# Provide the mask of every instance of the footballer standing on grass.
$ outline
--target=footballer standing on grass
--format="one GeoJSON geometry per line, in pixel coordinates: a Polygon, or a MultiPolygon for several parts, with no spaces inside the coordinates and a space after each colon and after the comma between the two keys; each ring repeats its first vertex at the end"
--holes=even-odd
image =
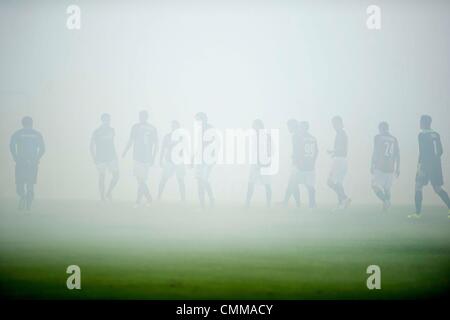
{"type": "Polygon", "coordinates": [[[379,134],[375,136],[371,165],[372,183],[372,188],[377,197],[383,202],[383,211],[387,211],[391,205],[391,189],[394,179],[394,175],[399,178],[400,170],[400,158],[399,145],[397,139],[389,133],[389,125],[386,121],[379,124],[379,134]]]}
{"type": "Polygon", "coordinates": [[[416,212],[408,216],[410,218],[420,218],[422,210],[423,188],[425,186],[430,182],[435,192],[442,200],[446,205],[449,211],[448,216],[450,219],[450,200],[448,194],[442,187],[444,183],[443,179],[441,159],[443,152],[440,136],[437,132],[431,129],[432,118],[428,115],[422,115],[420,122],[421,131],[418,136],[419,148],[419,157],[417,169],[415,188],[415,204],[416,212]]]}
{"type": "Polygon", "coordinates": [[[19,209],[23,209],[30,210],[34,197],[34,185],[36,184],[38,171],[38,166],[41,158],[45,152],[45,146],[42,134],[33,128],[33,121],[31,117],[25,116],[22,120],[23,128],[15,132],[10,139],[10,151],[15,163],[15,173],[16,191],[19,197],[19,209]]]}
{"type": "Polygon", "coordinates": [[[137,196],[135,206],[135,208],[139,207],[143,197],[145,197],[148,205],[152,202],[152,198],[147,184],[149,169],[153,164],[158,150],[158,137],[156,128],[148,122],[148,114],[146,110],[139,112],[139,122],[132,127],[129,140],[123,153],[123,157],[125,157],[129,149],[133,146],[134,174],[137,181],[137,196]]]}
{"type": "Polygon", "coordinates": [[[101,201],[112,200],[112,192],[118,181],[119,177],[119,171],[116,151],[114,143],[115,131],[110,125],[111,118],[110,115],[105,113],[101,117],[102,124],[93,133],[91,138],[90,149],[91,155],[97,167],[99,176],[99,189],[101,201]],[[105,186],[106,172],[109,171],[112,177],[106,194],[105,193],[105,186]]]}

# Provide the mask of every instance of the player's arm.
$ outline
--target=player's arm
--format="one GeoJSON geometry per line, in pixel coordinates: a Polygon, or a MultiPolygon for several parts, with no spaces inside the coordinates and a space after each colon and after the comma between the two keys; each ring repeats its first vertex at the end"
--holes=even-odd
{"type": "Polygon", "coordinates": [[[16,134],[14,134],[11,136],[10,143],[10,152],[12,156],[14,161],[16,162],[17,160],[17,138],[16,134]]]}
{"type": "Polygon", "coordinates": [[[40,160],[44,154],[45,152],[45,143],[42,135],[40,134],[39,133],[38,140],[38,160],[40,160]]]}
{"type": "Polygon", "coordinates": [[[418,171],[421,171],[421,166],[423,154],[423,150],[424,144],[425,143],[423,139],[423,135],[421,134],[419,134],[418,137],[419,149],[418,166],[418,171]]]}
{"type": "Polygon", "coordinates": [[[131,130],[130,136],[128,141],[123,152],[122,157],[125,157],[127,153],[131,147],[133,143],[135,135],[135,128],[134,126],[131,130]]]}
{"type": "Polygon", "coordinates": [[[394,150],[395,164],[395,171],[397,178],[400,174],[400,152],[399,145],[397,140],[395,140],[394,150]]]}

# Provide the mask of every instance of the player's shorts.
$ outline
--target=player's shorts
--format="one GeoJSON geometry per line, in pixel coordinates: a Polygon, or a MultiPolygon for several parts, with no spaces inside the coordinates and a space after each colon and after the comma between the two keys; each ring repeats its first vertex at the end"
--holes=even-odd
{"type": "Polygon", "coordinates": [[[117,173],[119,170],[118,163],[116,159],[108,162],[105,162],[97,163],[96,166],[99,173],[100,174],[106,174],[106,171],[108,171],[111,173],[117,173]]]}
{"type": "Polygon", "coordinates": [[[270,175],[263,175],[261,172],[261,166],[257,165],[252,165],[250,166],[249,183],[253,184],[257,184],[266,185],[271,183],[271,180],[270,175]]]}
{"type": "Polygon", "coordinates": [[[333,159],[333,160],[330,173],[329,176],[329,180],[336,184],[342,184],[347,173],[347,159],[342,157],[337,157],[333,159]]]}
{"type": "Polygon", "coordinates": [[[29,162],[28,161],[24,162],[16,163],[15,170],[15,178],[16,184],[36,184],[37,180],[38,169],[38,165],[37,162],[29,162]]]}
{"type": "Polygon", "coordinates": [[[146,180],[147,178],[148,180],[149,170],[152,164],[136,161],[134,161],[134,163],[133,172],[135,177],[146,180]]]}
{"type": "Polygon", "coordinates": [[[294,167],[292,170],[292,176],[298,184],[305,185],[309,187],[315,187],[316,178],[315,177],[315,171],[313,170],[305,171],[297,169],[299,168],[294,167]]]}
{"type": "Polygon", "coordinates": [[[391,189],[393,183],[394,177],[394,173],[391,173],[383,172],[379,170],[374,170],[374,172],[372,176],[372,185],[373,185],[382,189],[391,189]]]}
{"type": "Polygon", "coordinates": [[[442,167],[438,165],[432,168],[418,170],[416,176],[416,184],[420,186],[425,186],[430,182],[432,186],[439,187],[443,186],[444,182],[443,180],[442,167]]]}
{"type": "Polygon", "coordinates": [[[199,164],[195,166],[195,174],[196,178],[200,180],[207,181],[211,172],[213,165],[203,164],[199,164]]]}
{"type": "Polygon", "coordinates": [[[179,178],[181,178],[185,176],[185,167],[183,164],[177,165],[171,162],[165,162],[163,165],[163,176],[170,177],[174,174],[179,178]]]}

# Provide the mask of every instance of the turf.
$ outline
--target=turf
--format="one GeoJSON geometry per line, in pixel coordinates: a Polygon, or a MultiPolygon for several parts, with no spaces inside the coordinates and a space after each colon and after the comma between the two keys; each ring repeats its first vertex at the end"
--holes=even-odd
{"type": "Polygon", "coordinates": [[[218,206],[214,209],[201,211],[196,205],[156,204],[149,208],[131,209],[131,203],[122,202],[106,205],[85,201],[37,201],[33,210],[28,213],[18,211],[12,200],[1,200],[0,205],[0,289],[3,298],[74,299],[401,299],[431,298],[447,296],[449,289],[450,261],[450,220],[445,209],[438,207],[426,207],[423,219],[410,221],[406,217],[411,207],[393,207],[389,213],[383,213],[375,206],[354,206],[346,212],[331,213],[329,208],[320,208],[311,213],[307,209],[281,208],[266,209],[258,207],[247,210],[234,206],[218,206]],[[66,267],[73,264],[80,266],[82,290],[68,290],[66,286],[66,267]],[[373,264],[381,266],[381,290],[368,290],[366,286],[366,268],[373,264]]]}

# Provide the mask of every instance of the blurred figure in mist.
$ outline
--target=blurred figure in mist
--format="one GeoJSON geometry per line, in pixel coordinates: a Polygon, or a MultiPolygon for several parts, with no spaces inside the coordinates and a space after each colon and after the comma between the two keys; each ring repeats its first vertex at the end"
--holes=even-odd
{"type": "MultiPolygon", "coordinates": [[[[300,152],[299,148],[300,146],[300,130],[299,123],[296,119],[291,119],[287,121],[287,126],[288,130],[291,135],[292,145],[292,162],[294,166],[298,160],[300,152]]],[[[293,197],[295,201],[296,206],[300,208],[300,199],[299,188],[297,178],[295,172],[291,172],[291,173],[286,190],[284,199],[282,202],[282,206],[287,206],[291,197],[293,197]]]]}
{"type": "Polygon", "coordinates": [[[15,163],[15,173],[16,191],[19,197],[19,209],[30,209],[34,198],[34,186],[37,182],[38,166],[41,158],[45,152],[45,146],[43,136],[37,130],[33,129],[33,121],[31,117],[27,116],[22,119],[22,124],[23,128],[15,132],[10,139],[10,151],[15,163]]]}
{"type": "Polygon", "coordinates": [[[195,173],[198,185],[198,194],[200,203],[202,208],[206,207],[205,206],[205,196],[207,195],[209,199],[210,207],[214,206],[215,201],[211,185],[209,181],[210,174],[214,163],[213,161],[208,161],[205,157],[205,150],[211,145],[216,142],[214,139],[208,139],[205,132],[213,127],[208,123],[208,119],[206,113],[200,112],[195,115],[195,119],[200,125],[201,134],[200,141],[200,152],[201,150],[200,158],[195,163],[195,173]]]}
{"type": "Polygon", "coordinates": [[[114,142],[115,130],[110,126],[111,118],[109,114],[105,113],[101,115],[101,124],[92,134],[90,145],[90,152],[98,171],[99,177],[98,186],[101,200],[103,201],[107,200],[112,201],[112,192],[118,181],[119,177],[119,171],[116,151],[114,142]],[[111,180],[108,188],[105,194],[105,182],[107,170],[111,175],[111,180]]]}
{"type": "Polygon", "coordinates": [[[250,172],[247,192],[246,203],[247,209],[250,205],[256,184],[260,184],[265,187],[266,201],[266,206],[269,207],[271,206],[272,191],[270,177],[269,175],[265,175],[260,172],[262,168],[270,166],[270,163],[262,163],[262,160],[266,159],[270,159],[271,155],[271,140],[270,135],[263,135],[264,124],[261,119],[257,119],[253,121],[252,127],[256,134],[255,145],[256,143],[256,164],[251,164],[250,168],[250,172]],[[265,142],[260,140],[263,139],[266,138],[267,147],[261,148],[261,143],[265,142]],[[262,152],[267,152],[266,156],[261,159],[262,152]]]}
{"type": "MultiPolygon", "coordinates": [[[[185,176],[185,165],[182,163],[176,163],[175,159],[173,158],[175,150],[174,149],[178,144],[182,142],[181,138],[174,141],[173,134],[176,130],[180,128],[179,122],[174,120],[171,124],[171,132],[165,135],[163,139],[160,154],[160,165],[163,170],[159,185],[158,198],[159,201],[161,199],[163,191],[167,182],[169,178],[175,174],[178,183],[181,201],[184,202],[185,200],[185,184],[184,180],[185,176]]],[[[181,157],[183,155],[178,155],[181,157]]]]}
{"type": "Polygon", "coordinates": [[[154,164],[155,158],[158,151],[158,137],[156,128],[148,122],[148,115],[147,111],[141,111],[139,114],[139,122],[134,125],[131,130],[130,137],[123,153],[124,158],[129,150],[133,145],[134,175],[137,181],[137,196],[135,206],[135,208],[139,207],[143,197],[145,197],[147,206],[151,203],[152,199],[147,183],[149,171],[150,167],[154,164]]]}
{"type": "Polygon", "coordinates": [[[391,189],[394,178],[394,174],[397,178],[400,173],[400,156],[399,145],[397,139],[389,133],[389,124],[386,122],[381,122],[378,127],[379,129],[379,134],[375,136],[374,141],[373,152],[371,164],[372,184],[372,188],[377,197],[383,202],[383,211],[388,210],[391,205],[391,189]]]}
{"type": "Polygon", "coordinates": [[[416,212],[408,217],[413,218],[419,218],[422,210],[423,188],[425,186],[430,182],[435,192],[442,200],[446,205],[448,209],[448,216],[450,219],[450,200],[448,194],[443,188],[444,183],[442,170],[441,159],[443,152],[440,136],[437,132],[431,129],[432,118],[427,115],[423,115],[420,120],[420,127],[421,131],[418,136],[419,148],[419,158],[418,162],[415,186],[415,202],[416,212]]]}
{"type": "Polygon", "coordinates": [[[332,158],[333,159],[330,173],[328,179],[328,185],[336,194],[338,198],[338,205],[336,210],[346,209],[351,203],[351,199],[346,195],[343,184],[347,171],[348,136],[344,130],[344,126],[342,118],[336,115],[332,120],[332,125],[336,133],[334,145],[334,149],[328,151],[332,158]]]}
{"type": "Polygon", "coordinates": [[[297,152],[293,155],[294,170],[293,175],[298,184],[304,185],[308,191],[309,203],[309,208],[312,209],[316,208],[315,173],[315,166],[318,155],[318,146],[316,138],[309,133],[309,123],[305,121],[299,122],[298,132],[299,130],[298,137],[295,142],[299,144],[293,149],[297,152]]]}

